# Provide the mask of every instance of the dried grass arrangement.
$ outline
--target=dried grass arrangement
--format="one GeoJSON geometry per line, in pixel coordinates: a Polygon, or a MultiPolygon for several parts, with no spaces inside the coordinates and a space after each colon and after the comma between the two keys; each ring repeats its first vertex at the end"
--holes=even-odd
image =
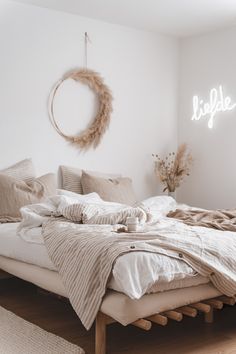
{"type": "Polygon", "coordinates": [[[49,99],[49,116],[51,123],[57,132],[67,141],[76,147],[86,150],[90,147],[96,148],[99,144],[103,135],[109,126],[112,109],[112,102],[113,98],[110,89],[105,84],[103,80],[99,74],[91,70],[87,69],[83,69],[74,71],[67,74],[61,79],[57,82],[55,86],[51,92],[49,99]],[[92,123],[88,128],[77,135],[73,136],[69,136],[63,133],[60,129],[56,121],[54,114],[54,99],[57,91],[63,82],[68,79],[72,79],[76,81],[87,85],[97,94],[99,101],[99,108],[97,113],[92,123]]]}
{"type": "Polygon", "coordinates": [[[177,153],[173,152],[169,153],[166,157],[162,159],[158,154],[152,154],[154,161],[154,169],[156,174],[164,186],[163,192],[167,191],[170,192],[175,192],[176,188],[179,187],[184,178],[190,174],[190,168],[193,161],[191,153],[189,152],[186,144],[181,144],[178,148],[177,153]]]}

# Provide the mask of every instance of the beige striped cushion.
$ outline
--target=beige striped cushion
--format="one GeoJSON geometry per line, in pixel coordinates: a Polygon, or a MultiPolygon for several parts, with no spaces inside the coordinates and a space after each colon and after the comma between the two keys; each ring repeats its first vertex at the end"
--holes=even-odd
{"type": "Polygon", "coordinates": [[[64,189],[75,193],[82,194],[83,194],[82,187],[80,180],[82,172],[83,171],[77,168],[66,166],[60,166],[62,181],[62,189],[64,189]]]}
{"type": "Polygon", "coordinates": [[[43,201],[48,196],[56,194],[56,179],[54,174],[48,174],[35,179],[31,182],[19,181],[12,177],[8,176],[4,174],[0,174],[0,222],[16,222],[21,220],[20,209],[22,207],[29,204],[39,203],[43,201]]]}
{"type": "MultiPolygon", "coordinates": [[[[63,189],[74,192],[74,193],[83,194],[83,191],[81,183],[82,170],[78,168],[63,165],[61,166],[60,166],[62,181],[62,189],[63,189]]],[[[117,174],[109,174],[98,172],[93,171],[89,171],[89,174],[100,177],[109,178],[114,178],[121,177],[121,175],[117,174]]]]}
{"type": "Polygon", "coordinates": [[[95,192],[105,201],[114,202],[133,206],[136,203],[137,199],[134,192],[132,185],[132,180],[129,178],[106,178],[96,177],[89,174],[84,171],[82,173],[81,182],[84,194],[95,192]]]}
{"type": "Polygon", "coordinates": [[[36,176],[34,167],[31,159],[25,159],[5,169],[1,170],[0,169],[0,173],[14,178],[18,181],[20,181],[22,180],[26,182],[31,182],[36,176]]]}

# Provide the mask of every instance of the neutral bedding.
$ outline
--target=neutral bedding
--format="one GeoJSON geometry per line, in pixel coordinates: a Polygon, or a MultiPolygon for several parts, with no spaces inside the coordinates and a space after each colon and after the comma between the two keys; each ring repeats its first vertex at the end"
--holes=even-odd
{"type": "Polygon", "coordinates": [[[180,220],[188,225],[195,226],[200,226],[209,228],[216,229],[223,231],[231,231],[236,232],[236,209],[228,210],[183,210],[177,209],[177,210],[169,212],[167,216],[173,218],[180,220]]]}
{"type": "Polygon", "coordinates": [[[48,197],[56,194],[56,176],[51,173],[36,178],[34,167],[31,159],[26,159],[0,171],[0,223],[13,222],[21,221],[20,209],[24,206],[35,203],[40,203],[47,199],[48,197]]]}
{"type": "Polygon", "coordinates": [[[87,231],[79,229],[79,225],[66,221],[52,219],[43,225],[43,235],[47,249],[52,260],[56,266],[64,284],[73,307],[85,327],[90,328],[96,316],[106,291],[106,285],[114,263],[119,256],[129,252],[151,252],[165,255],[182,260],[189,264],[200,274],[209,278],[218,291],[228,296],[234,296],[236,292],[236,261],[235,257],[236,251],[236,239],[234,233],[221,231],[198,227],[192,227],[175,220],[165,228],[161,230],[155,227],[146,233],[118,234],[112,232],[111,225],[107,225],[106,229],[96,229],[89,225],[87,231]]]}
{"type": "MultiPolygon", "coordinates": [[[[200,285],[210,282],[208,278],[198,275],[191,267],[181,260],[173,260],[168,257],[162,255],[150,253],[128,253],[117,259],[112,272],[112,276],[107,287],[111,289],[124,293],[132,299],[139,299],[146,293],[152,293],[174,289],[200,285]]],[[[28,234],[35,238],[41,239],[42,243],[25,242],[17,233],[17,228],[20,223],[9,223],[5,224],[0,224],[0,255],[17,260],[51,270],[56,271],[56,269],[49,257],[46,247],[44,245],[40,227],[27,230],[28,234]]]]}
{"type": "MultiPolygon", "coordinates": [[[[8,223],[4,224],[0,224],[0,255],[27,263],[36,265],[40,267],[45,268],[52,270],[56,270],[56,269],[49,257],[46,248],[43,244],[30,243],[25,241],[17,235],[17,228],[20,223],[8,223]]],[[[31,234],[33,233],[35,237],[41,237],[41,228],[36,228],[29,231],[31,234]]]]}
{"type": "Polygon", "coordinates": [[[118,291],[123,292],[131,298],[136,299],[148,292],[168,290],[176,283],[182,286],[187,279],[195,280],[197,284],[211,281],[220,293],[230,296],[234,296],[236,292],[235,260],[236,246],[235,233],[221,231],[186,225],[181,221],[165,217],[168,212],[177,209],[177,203],[173,200],[167,199],[166,209],[162,201],[163,197],[151,198],[132,208],[118,203],[109,203],[102,200],[95,192],[90,195],[56,195],[49,198],[44,203],[31,205],[22,208],[21,212],[23,219],[18,230],[18,237],[23,239],[26,244],[32,244],[36,246],[46,247],[47,252],[62,280],[73,307],[87,330],[91,327],[106,291],[107,285],[118,291]],[[143,229],[139,232],[131,234],[116,232],[120,224],[124,224],[128,216],[136,216],[142,224],[143,229]],[[42,234],[35,230],[41,230],[42,225],[42,234]]]}

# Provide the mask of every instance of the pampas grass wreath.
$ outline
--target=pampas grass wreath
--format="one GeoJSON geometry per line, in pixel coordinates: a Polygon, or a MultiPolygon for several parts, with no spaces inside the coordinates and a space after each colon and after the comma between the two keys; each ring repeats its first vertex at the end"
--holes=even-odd
{"type": "Polygon", "coordinates": [[[67,74],[61,79],[55,85],[50,94],[49,101],[49,116],[51,123],[59,135],[60,135],[67,141],[76,147],[86,150],[91,147],[96,148],[99,144],[103,135],[109,126],[112,109],[112,102],[113,98],[111,92],[109,88],[104,82],[101,76],[97,73],[91,70],[87,69],[82,69],[80,70],[74,71],[67,74]],[[59,88],[63,83],[66,79],[72,79],[77,82],[88,85],[90,89],[94,91],[98,97],[99,102],[99,106],[98,111],[94,119],[88,128],[81,132],[77,135],[73,136],[69,136],[63,133],[60,129],[56,121],[54,114],[54,100],[57,92],[59,88]]]}

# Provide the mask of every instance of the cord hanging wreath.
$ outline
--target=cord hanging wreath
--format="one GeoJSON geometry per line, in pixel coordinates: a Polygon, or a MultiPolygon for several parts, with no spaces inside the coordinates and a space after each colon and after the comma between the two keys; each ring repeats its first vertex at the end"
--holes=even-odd
{"type": "Polygon", "coordinates": [[[75,146],[80,148],[86,150],[90,147],[96,148],[99,144],[103,135],[109,126],[112,109],[112,95],[110,89],[105,84],[101,76],[97,73],[91,70],[87,69],[82,69],[80,70],[74,71],[68,74],[64,75],[64,77],[57,82],[55,86],[51,92],[49,99],[49,117],[52,124],[56,131],[66,140],[75,146]],[[87,85],[95,92],[98,97],[99,102],[99,106],[98,111],[93,121],[88,128],[83,131],[77,135],[71,136],[64,134],[60,129],[56,121],[54,114],[54,99],[58,89],[63,83],[66,79],[72,79],[76,81],[87,85]]]}

